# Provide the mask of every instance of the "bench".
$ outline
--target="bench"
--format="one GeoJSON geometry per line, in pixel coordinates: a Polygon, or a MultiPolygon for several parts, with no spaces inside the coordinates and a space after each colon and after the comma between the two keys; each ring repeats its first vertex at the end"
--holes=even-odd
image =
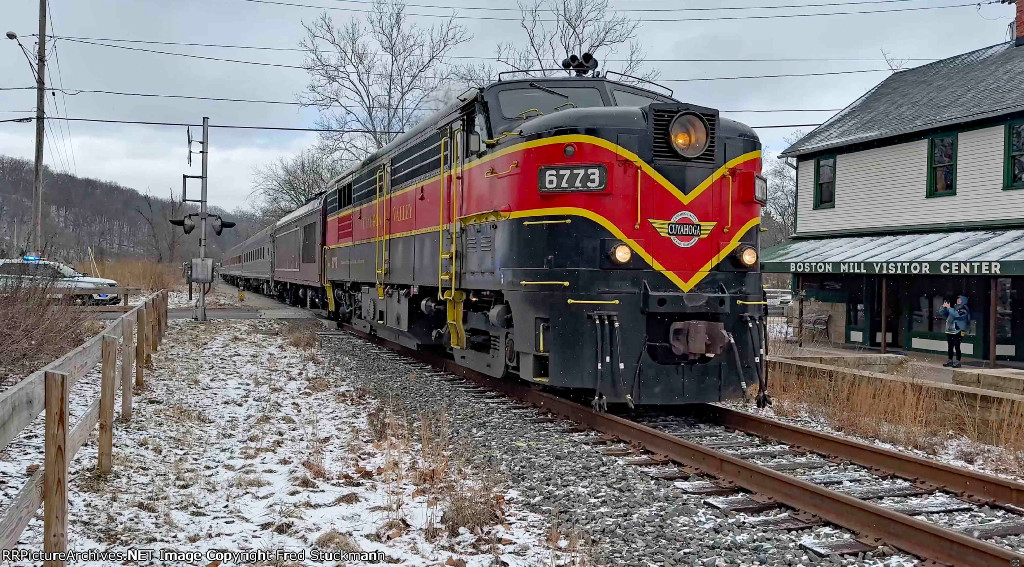
{"type": "Polygon", "coordinates": [[[810,329],[810,333],[809,338],[813,341],[823,333],[826,340],[831,341],[829,334],[829,321],[830,315],[826,313],[824,314],[805,314],[802,319],[803,333],[810,329]]]}

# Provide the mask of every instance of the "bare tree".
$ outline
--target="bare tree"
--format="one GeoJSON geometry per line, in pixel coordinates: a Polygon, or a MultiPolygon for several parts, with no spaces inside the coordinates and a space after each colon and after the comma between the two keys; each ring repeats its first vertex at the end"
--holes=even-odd
{"type": "Polygon", "coordinates": [[[314,146],[290,158],[282,158],[272,164],[256,167],[253,176],[253,194],[260,198],[259,216],[269,220],[276,220],[326,189],[330,181],[344,171],[344,164],[338,159],[334,158],[322,147],[314,146]]]}
{"type": "Polygon", "coordinates": [[[142,218],[148,227],[151,241],[151,248],[156,257],[157,261],[161,263],[165,261],[174,262],[179,258],[178,250],[182,233],[178,230],[172,228],[168,220],[182,218],[185,207],[174,191],[170,189],[168,201],[157,199],[148,194],[143,195],[145,207],[135,207],[136,211],[142,218]]]}
{"type": "MultiPolygon", "coordinates": [[[[781,243],[789,239],[795,231],[797,204],[797,187],[796,172],[786,158],[779,157],[775,159],[767,160],[763,165],[763,174],[768,183],[768,202],[764,209],[762,222],[767,231],[762,240],[762,246],[768,247],[781,243]]],[[[786,146],[790,146],[805,135],[802,131],[798,131],[784,139],[786,146]]]]}
{"type": "Polygon", "coordinates": [[[445,57],[453,48],[471,39],[465,29],[453,17],[436,26],[425,29],[410,22],[403,1],[388,2],[376,0],[364,21],[352,19],[338,27],[325,10],[314,22],[304,23],[306,36],[301,45],[306,52],[305,67],[310,77],[307,92],[300,97],[300,102],[321,110],[320,127],[332,130],[361,130],[357,133],[323,132],[322,140],[333,154],[348,162],[357,161],[385,145],[420,119],[425,106],[449,79],[445,57]]]}
{"type": "MultiPolygon", "coordinates": [[[[525,41],[502,43],[497,46],[497,58],[499,63],[526,76],[546,76],[560,74],[563,60],[571,54],[581,55],[588,52],[600,59],[621,56],[614,66],[616,71],[648,80],[658,77],[656,71],[643,71],[642,66],[647,54],[636,40],[639,21],[618,12],[610,12],[608,0],[519,0],[518,4],[521,11],[520,26],[525,34],[525,41]],[[557,71],[536,71],[539,69],[554,69],[557,71]]],[[[458,78],[471,83],[484,83],[495,79],[497,72],[492,65],[479,64],[459,67],[458,78]]]]}

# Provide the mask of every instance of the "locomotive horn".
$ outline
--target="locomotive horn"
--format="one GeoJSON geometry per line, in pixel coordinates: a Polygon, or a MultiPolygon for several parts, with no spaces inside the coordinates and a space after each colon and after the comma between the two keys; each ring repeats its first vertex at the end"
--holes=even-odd
{"type": "Polygon", "coordinates": [[[584,53],[581,59],[582,63],[586,66],[588,70],[593,71],[598,67],[598,61],[590,52],[584,53]]]}
{"type": "Polygon", "coordinates": [[[565,58],[562,63],[562,67],[567,70],[569,70],[572,66],[571,62],[570,62],[569,58],[565,58]]]}

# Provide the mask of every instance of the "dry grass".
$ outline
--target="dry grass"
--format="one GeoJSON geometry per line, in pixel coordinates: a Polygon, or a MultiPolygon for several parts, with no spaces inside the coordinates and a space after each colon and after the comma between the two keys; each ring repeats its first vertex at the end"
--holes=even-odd
{"type": "Polygon", "coordinates": [[[354,539],[350,534],[342,534],[332,527],[331,529],[317,537],[314,543],[318,548],[357,553],[362,551],[354,539]]]}
{"type": "Polygon", "coordinates": [[[25,376],[67,353],[101,330],[103,326],[90,318],[88,314],[72,306],[46,297],[53,291],[49,285],[25,285],[20,282],[0,286],[0,320],[0,390],[13,385],[25,376]]]}
{"type": "Polygon", "coordinates": [[[840,370],[819,370],[807,368],[798,373],[772,372],[772,392],[775,399],[775,412],[781,416],[811,416],[821,420],[837,430],[934,453],[943,447],[950,436],[961,435],[974,442],[992,444],[1016,453],[1024,452],[1024,404],[1010,400],[999,402],[994,406],[986,405],[976,397],[960,393],[947,393],[924,382],[887,380],[856,376],[840,370]]]}
{"type": "Polygon", "coordinates": [[[463,526],[472,532],[477,532],[483,528],[504,522],[504,497],[495,491],[495,485],[487,482],[467,483],[460,483],[456,482],[446,494],[445,503],[445,508],[442,519],[450,535],[457,535],[463,526]]]}
{"type": "Polygon", "coordinates": [[[149,290],[172,289],[177,289],[185,287],[181,264],[158,263],[151,260],[122,258],[104,261],[97,264],[99,273],[95,273],[90,263],[86,262],[77,264],[76,269],[93,276],[116,280],[120,286],[139,287],[149,290]]]}
{"type": "Polygon", "coordinates": [[[322,330],[322,327],[318,321],[291,321],[284,326],[282,333],[286,338],[287,344],[295,348],[304,349],[314,349],[318,344],[317,331],[322,330]]]}

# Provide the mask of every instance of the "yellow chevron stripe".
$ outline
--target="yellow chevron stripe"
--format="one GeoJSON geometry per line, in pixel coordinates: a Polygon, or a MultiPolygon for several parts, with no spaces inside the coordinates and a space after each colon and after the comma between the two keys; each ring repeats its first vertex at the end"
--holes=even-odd
{"type": "MultiPolygon", "coordinates": [[[[760,150],[749,152],[729,161],[695,187],[689,194],[685,194],[649,165],[632,152],[612,142],[597,137],[585,135],[562,135],[516,144],[473,161],[468,162],[462,170],[465,171],[487,163],[508,154],[551,144],[586,143],[597,145],[624,157],[638,165],[650,176],[678,199],[683,205],[688,204],[695,199],[730,169],[750,160],[759,158],[763,155],[760,150]]],[[[425,185],[439,181],[441,176],[437,175],[388,195],[389,199],[425,185]]],[[[346,213],[355,206],[350,207],[332,215],[327,219],[333,219],[346,213]]],[[[358,206],[375,205],[376,199],[358,206]]]]}

